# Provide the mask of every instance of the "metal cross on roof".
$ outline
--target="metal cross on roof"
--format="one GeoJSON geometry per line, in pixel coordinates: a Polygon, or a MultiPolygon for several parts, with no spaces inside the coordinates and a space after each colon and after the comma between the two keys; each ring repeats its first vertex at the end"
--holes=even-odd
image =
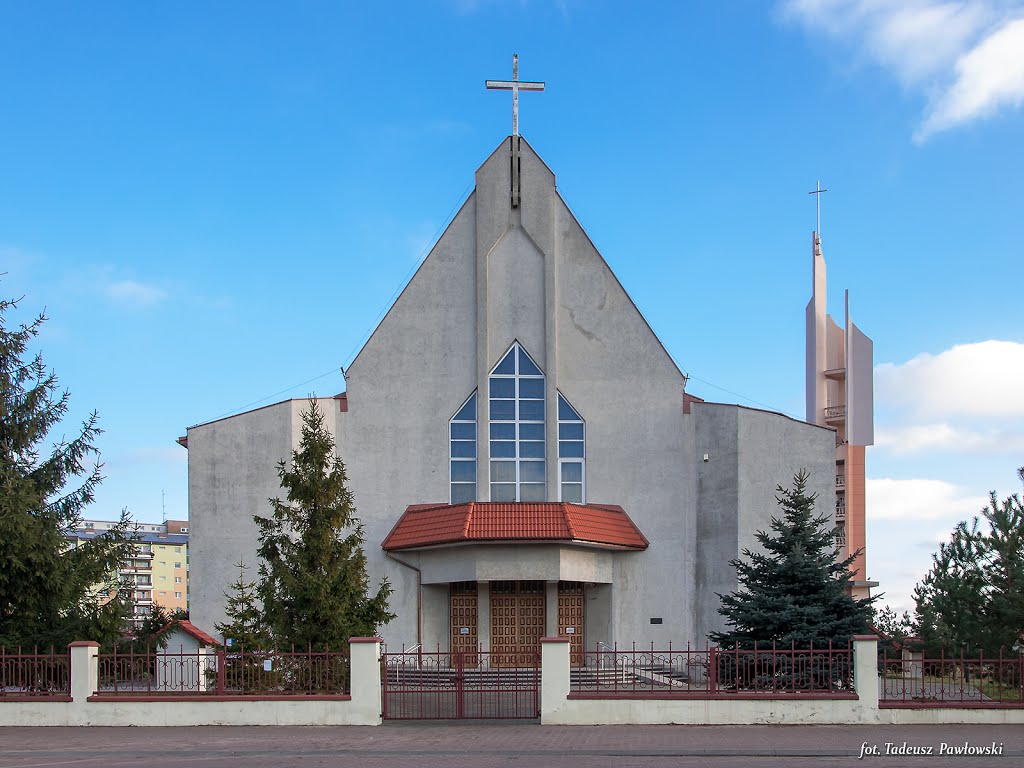
{"type": "Polygon", "coordinates": [[[529,91],[543,91],[545,87],[545,82],[518,81],[518,54],[513,54],[513,76],[511,81],[489,80],[485,81],[486,88],[494,90],[511,90],[513,97],[513,136],[518,136],[518,99],[520,90],[529,91]]]}
{"type": "Polygon", "coordinates": [[[816,195],[816,232],[819,238],[821,234],[820,225],[820,195],[829,190],[820,188],[820,180],[816,182],[816,190],[810,191],[808,194],[816,195]]]}

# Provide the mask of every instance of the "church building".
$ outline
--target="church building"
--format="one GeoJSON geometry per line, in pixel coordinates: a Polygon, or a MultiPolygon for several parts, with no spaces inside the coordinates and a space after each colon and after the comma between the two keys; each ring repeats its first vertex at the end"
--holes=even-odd
{"type": "MultiPolygon", "coordinates": [[[[735,569],[729,565],[777,513],[774,489],[805,467],[822,511],[835,507],[836,430],[772,412],[701,400],[686,393],[686,380],[561,197],[552,171],[529,143],[513,131],[476,170],[474,190],[348,369],[346,393],[318,400],[344,463],[365,537],[371,588],[385,575],[394,587],[390,608],[398,617],[379,630],[391,649],[421,644],[424,650],[477,648],[509,657],[536,651],[542,636],[570,636],[574,652],[604,644],[702,642],[708,632],[723,627],[717,594],[736,589],[735,569]]],[[[225,595],[242,559],[256,575],[257,530],[251,517],[269,512],[268,498],[281,495],[275,464],[296,449],[307,399],[301,397],[192,427],[181,441],[188,449],[192,622],[207,631],[224,618],[225,595]]]]}

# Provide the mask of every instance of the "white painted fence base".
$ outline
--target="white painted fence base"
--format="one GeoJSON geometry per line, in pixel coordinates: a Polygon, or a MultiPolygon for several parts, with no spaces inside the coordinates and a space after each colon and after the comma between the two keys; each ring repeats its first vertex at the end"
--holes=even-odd
{"type": "Polygon", "coordinates": [[[939,708],[901,709],[880,708],[877,663],[877,636],[863,636],[854,640],[854,679],[857,697],[844,699],[768,697],[752,699],[722,697],[705,699],[693,698],[666,699],[612,698],[570,693],[570,646],[568,638],[542,638],[541,724],[576,725],[624,724],[682,724],[705,725],[734,724],[928,724],[951,723],[1024,723],[1024,709],[992,708],[939,708]]]}
{"type": "Polygon", "coordinates": [[[299,695],[274,699],[252,697],[170,696],[166,695],[108,700],[95,700],[98,678],[97,645],[93,643],[74,643],[71,648],[71,702],[38,700],[32,701],[0,701],[0,726],[185,726],[208,725],[377,725],[381,724],[380,638],[353,638],[350,647],[351,682],[349,696],[316,699],[299,695]]]}

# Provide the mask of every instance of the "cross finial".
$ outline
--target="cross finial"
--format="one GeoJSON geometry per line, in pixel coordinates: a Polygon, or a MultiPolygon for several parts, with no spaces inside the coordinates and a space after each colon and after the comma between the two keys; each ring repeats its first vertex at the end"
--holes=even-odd
{"type": "Polygon", "coordinates": [[[816,189],[808,193],[816,196],[816,232],[820,240],[821,233],[820,220],[820,195],[829,190],[820,188],[820,179],[816,183],[816,189]]]}
{"type": "Polygon", "coordinates": [[[518,81],[518,54],[513,54],[513,75],[511,81],[503,81],[489,80],[485,81],[486,88],[494,90],[511,90],[513,97],[513,126],[512,135],[518,137],[518,99],[520,90],[529,91],[543,91],[545,86],[544,82],[518,81]]]}

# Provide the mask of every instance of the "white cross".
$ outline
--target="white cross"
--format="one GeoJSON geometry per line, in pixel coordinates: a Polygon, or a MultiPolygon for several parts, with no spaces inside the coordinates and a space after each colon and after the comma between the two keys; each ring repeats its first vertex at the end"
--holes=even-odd
{"type": "Polygon", "coordinates": [[[511,90],[513,97],[513,136],[518,136],[518,105],[519,91],[543,91],[545,86],[544,82],[518,81],[518,54],[513,54],[513,79],[509,81],[487,80],[485,84],[487,89],[500,90],[511,90]]]}
{"type": "Polygon", "coordinates": [[[816,182],[816,190],[809,192],[808,194],[816,195],[816,203],[817,219],[816,221],[817,227],[816,231],[819,238],[821,234],[820,227],[820,195],[829,190],[820,188],[820,180],[816,182]]]}

